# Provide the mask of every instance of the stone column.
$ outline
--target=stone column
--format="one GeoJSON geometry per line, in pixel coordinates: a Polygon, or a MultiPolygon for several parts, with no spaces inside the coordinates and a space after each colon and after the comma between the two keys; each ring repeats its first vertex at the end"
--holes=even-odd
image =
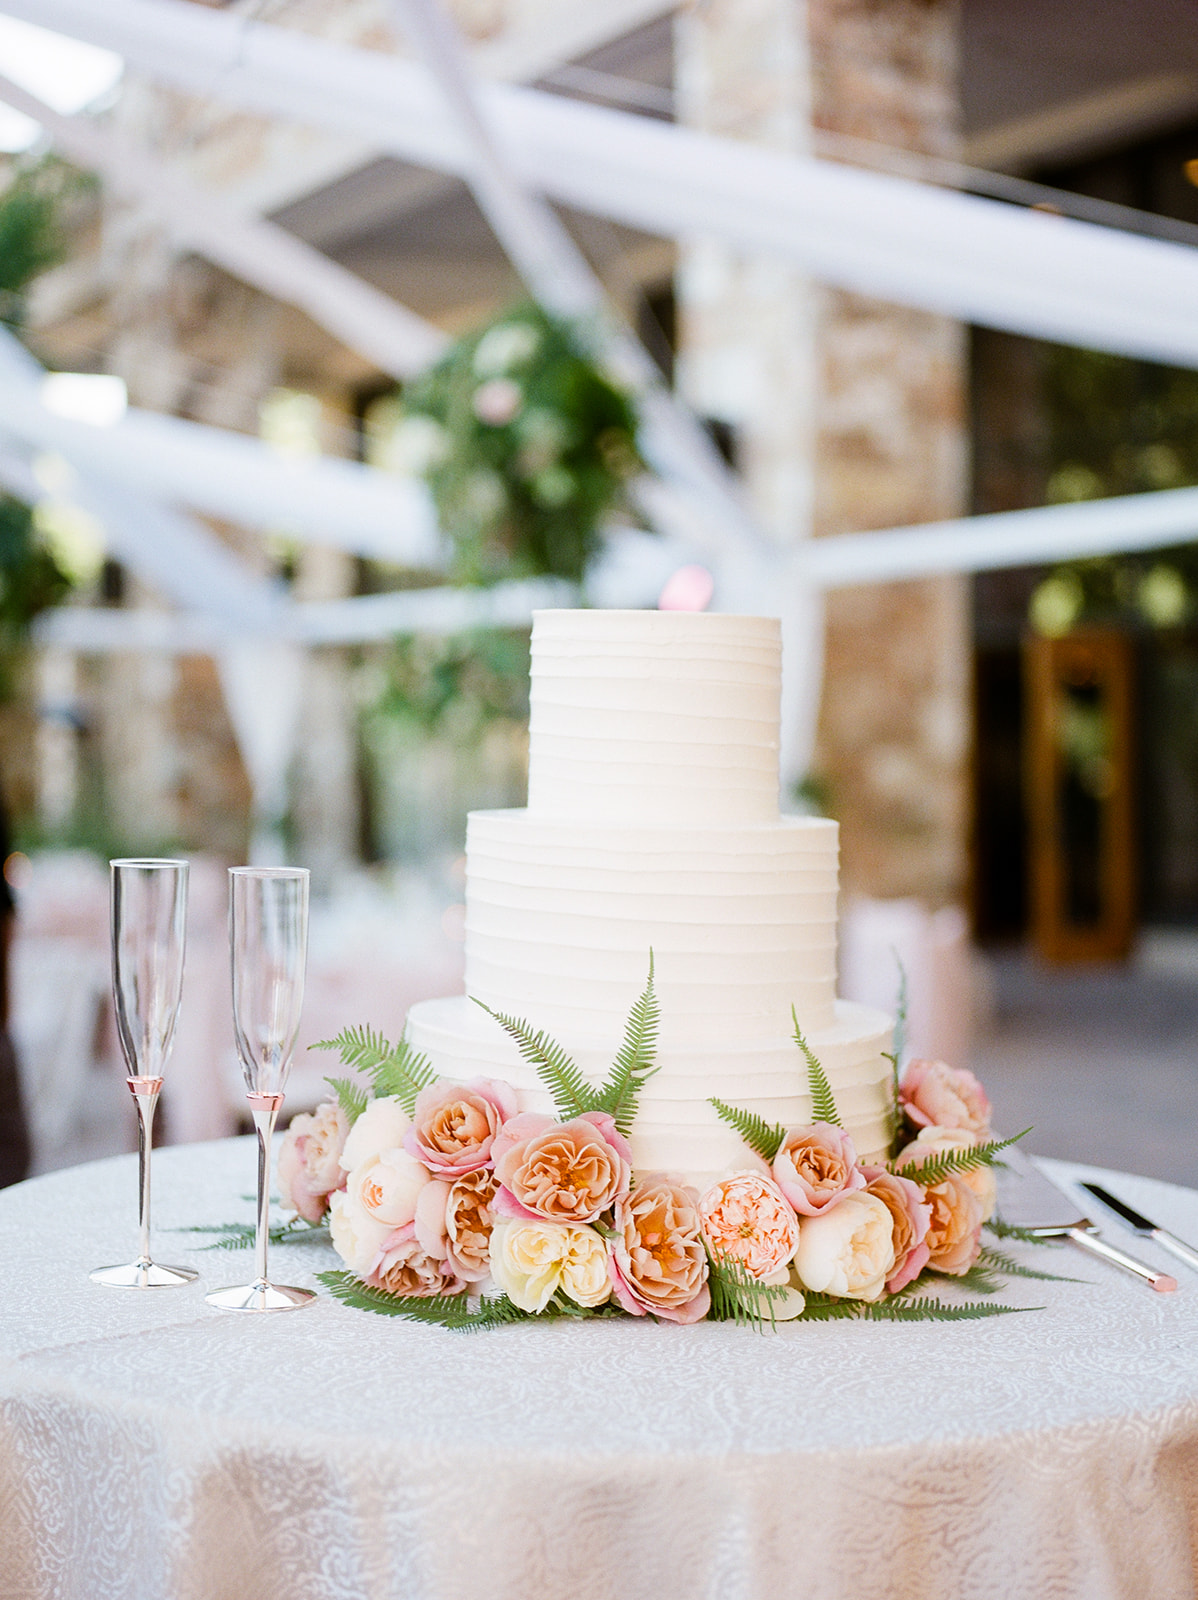
{"type": "MultiPolygon", "coordinates": [[[[682,249],[679,269],[680,385],[697,410],[735,425],[740,465],[756,515],[777,540],[938,519],[966,509],[965,344],[961,328],[937,318],[813,284],[778,262],[738,260],[726,247],[705,241],[682,249]]],[[[828,598],[826,670],[815,771],[842,826],[843,878],[849,889],[881,896],[913,894],[938,905],[962,895],[966,868],[966,770],[969,680],[966,581],[948,578],[835,592],[828,598]]],[[[696,0],[678,21],[679,118],[697,127],[794,151],[822,153],[821,131],[944,156],[956,153],[956,4],[951,0],[748,0],[696,0]]]]}

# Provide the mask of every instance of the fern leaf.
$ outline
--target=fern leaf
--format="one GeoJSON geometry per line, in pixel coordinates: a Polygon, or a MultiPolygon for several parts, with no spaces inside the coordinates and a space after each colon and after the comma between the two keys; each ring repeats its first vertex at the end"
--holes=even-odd
{"type": "Polygon", "coordinates": [[[712,1105],[722,1119],[735,1129],[750,1147],[768,1162],[772,1162],[786,1134],[786,1129],[779,1124],[769,1125],[760,1115],[741,1108],[731,1106],[713,1097],[708,1103],[712,1105]]]}
{"type": "Polygon", "coordinates": [[[740,1262],[726,1255],[716,1256],[709,1255],[709,1270],[708,1283],[711,1296],[709,1319],[716,1321],[732,1321],[741,1326],[753,1326],[762,1332],[767,1324],[775,1327],[773,1304],[787,1298],[787,1287],[783,1285],[767,1285],[753,1278],[740,1262]]]}
{"type": "Polygon", "coordinates": [[[558,1115],[564,1120],[569,1120],[590,1111],[601,1109],[596,1090],[560,1045],[544,1032],[533,1033],[529,1025],[520,1019],[494,1011],[480,999],[475,1001],[513,1038],[525,1060],[534,1067],[542,1082],[552,1095],[558,1115]]]}
{"type": "MultiPolygon", "coordinates": [[[[199,1248],[210,1250],[236,1250],[253,1248],[256,1242],[256,1226],[252,1223],[227,1223],[208,1225],[193,1225],[173,1231],[220,1235],[210,1244],[199,1248]]],[[[324,1244],[330,1242],[326,1222],[309,1223],[296,1215],[285,1222],[269,1228],[269,1240],[272,1245],[292,1243],[315,1243],[324,1244]]]]}
{"type": "Polygon", "coordinates": [[[347,1271],[331,1271],[318,1274],[318,1280],[334,1297],[355,1308],[461,1330],[493,1328],[529,1319],[532,1314],[524,1311],[504,1296],[483,1300],[472,1310],[465,1295],[420,1297],[396,1296],[368,1285],[347,1271]]]}
{"type": "MultiPolygon", "coordinates": [[[[988,1269],[1005,1275],[1039,1280],[1077,1283],[1088,1281],[1035,1269],[1025,1265],[1006,1253],[988,1246],[982,1250],[978,1261],[988,1269]]],[[[1050,1241],[1037,1241],[1042,1243],[1050,1241]]]]}
{"type": "Polygon", "coordinates": [[[996,1214],[984,1226],[987,1231],[993,1234],[996,1238],[1052,1247],[1058,1246],[1063,1242],[1056,1238],[1044,1238],[1034,1229],[1006,1223],[996,1214]]]}
{"type": "Polygon", "coordinates": [[[969,1293],[989,1296],[998,1293],[1004,1286],[1002,1278],[998,1276],[996,1271],[980,1257],[965,1273],[957,1275],[940,1274],[933,1270],[928,1272],[928,1276],[951,1282],[969,1293]]]}
{"type": "Polygon", "coordinates": [[[436,1074],[426,1057],[414,1051],[403,1037],[395,1047],[380,1033],[366,1025],[360,1028],[347,1028],[333,1040],[319,1042],[314,1048],[338,1050],[345,1066],[364,1073],[371,1079],[375,1094],[382,1097],[394,1096],[409,1115],[413,1113],[416,1097],[420,1090],[435,1080],[436,1074]]]}
{"type": "Polygon", "coordinates": [[[820,1063],[808,1045],[798,1023],[796,1011],[792,1005],[792,1014],[795,1041],[805,1058],[808,1070],[808,1078],[813,1110],[813,1121],[842,1126],[829,1083],[820,1063]]]}
{"type": "Polygon", "coordinates": [[[351,1127],[365,1110],[369,1102],[369,1097],[363,1088],[352,1080],[345,1078],[332,1078],[326,1077],[324,1081],[332,1088],[351,1127]]]}
{"type": "Polygon", "coordinates": [[[648,979],[644,990],[633,1006],[628,1018],[622,1044],[608,1079],[596,1093],[596,1108],[611,1113],[620,1133],[627,1137],[631,1132],[641,1092],[645,1083],[658,1069],[654,1062],[660,1013],[654,987],[654,957],[650,949],[648,979]]]}
{"type": "Polygon", "coordinates": [[[799,1321],[806,1322],[860,1319],[863,1315],[863,1303],[855,1300],[838,1298],[831,1296],[804,1291],[806,1305],[799,1321]]]}
{"type": "Polygon", "coordinates": [[[1043,1307],[1013,1307],[990,1301],[952,1302],[946,1303],[935,1297],[912,1299],[885,1298],[863,1305],[862,1316],[864,1320],[895,1321],[943,1321],[970,1320],[1046,1309],[1043,1307]]]}
{"type": "Polygon", "coordinates": [[[952,1175],[974,1170],[979,1167],[994,1164],[997,1154],[1022,1139],[1032,1129],[1028,1128],[1016,1135],[1003,1140],[994,1140],[975,1146],[942,1150],[918,1165],[909,1164],[893,1169],[904,1177],[926,1187],[933,1187],[952,1175]]]}

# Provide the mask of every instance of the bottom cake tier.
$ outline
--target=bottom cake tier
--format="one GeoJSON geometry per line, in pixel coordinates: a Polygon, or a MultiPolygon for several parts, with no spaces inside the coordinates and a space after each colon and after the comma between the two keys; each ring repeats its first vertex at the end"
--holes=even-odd
{"type": "MultiPolygon", "coordinates": [[[[769,1122],[798,1127],[813,1120],[805,1060],[792,1039],[733,1047],[663,1047],[657,1054],[658,1070],[645,1086],[631,1137],[634,1167],[638,1172],[667,1171],[702,1185],[746,1159],[747,1148],[737,1132],[722,1121],[710,1103],[712,1097],[756,1113],[769,1122]]],[[[850,1002],[836,1001],[834,1025],[807,1037],[827,1076],[841,1118],[863,1161],[882,1160],[892,1135],[891,1063],[882,1052],[892,1049],[892,1021],[882,1013],[850,1002]]],[[[516,1089],[521,1110],[553,1113],[551,1097],[501,1026],[469,998],[461,996],[418,1003],[409,1012],[407,1038],[441,1075],[462,1081],[478,1075],[504,1079],[516,1089]]],[[[564,1037],[558,1041],[586,1075],[598,1084],[609,1073],[618,1041],[594,1046],[564,1037]]]]}

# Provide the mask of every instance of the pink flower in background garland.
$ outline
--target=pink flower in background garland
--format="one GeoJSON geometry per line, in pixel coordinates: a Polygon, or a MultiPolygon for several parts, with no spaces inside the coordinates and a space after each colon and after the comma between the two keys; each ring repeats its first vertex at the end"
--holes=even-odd
{"type": "Polygon", "coordinates": [[[900,1105],[915,1127],[961,1128],[984,1138],[989,1138],[991,1108],[989,1100],[977,1078],[966,1069],[950,1067],[942,1061],[918,1059],[908,1063],[899,1088],[900,1105]]]}
{"type": "Polygon", "coordinates": [[[302,1113],[294,1117],[282,1141],[277,1161],[277,1179],[282,1202],[309,1223],[318,1223],[328,1210],[330,1194],[344,1187],[346,1175],[340,1164],[340,1157],[350,1130],[347,1115],[337,1102],[324,1102],[312,1113],[302,1113]]]}

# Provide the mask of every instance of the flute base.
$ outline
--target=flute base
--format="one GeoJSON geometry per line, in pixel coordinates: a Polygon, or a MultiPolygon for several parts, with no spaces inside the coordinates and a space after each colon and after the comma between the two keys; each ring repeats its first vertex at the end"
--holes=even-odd
{"type": "Polygon", "coordinates": [[[142,1289],[185,1285],[196,1280],[199,1274],[192,1269],[173,1267],[155,1263],[145,1258],[140,1258],[131,1263],[101,1268],[88,1273],[91,1282],[108,1286],[142,1289]]]}
{"type": "Polygon", "coordinates": [[[262,1279],[250,1284],[232,1287],[208,1293],[205,1297],[207,1303],[219,1309],[229,1311],[270,1312],[298,1309],[310,1304],[316,1297],[315,1292],[300,1288],[275,1285],[262,1279]]]}

